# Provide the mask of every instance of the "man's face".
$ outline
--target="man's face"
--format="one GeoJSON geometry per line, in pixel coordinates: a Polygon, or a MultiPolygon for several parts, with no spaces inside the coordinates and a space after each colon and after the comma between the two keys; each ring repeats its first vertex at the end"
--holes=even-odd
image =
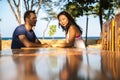
{"type": "Polygon", "coordinates": [[[30,13],[29,23],[31,26],[35,26],[36,24],[37,18],[35,14],[34,13],[30,13]]]}

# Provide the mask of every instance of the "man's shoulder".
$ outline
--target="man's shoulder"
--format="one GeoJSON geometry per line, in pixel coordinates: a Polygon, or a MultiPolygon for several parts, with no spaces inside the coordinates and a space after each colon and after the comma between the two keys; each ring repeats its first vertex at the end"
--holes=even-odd
{"type": "Polygon", "coordinates": [[[20,28],[25,27],[24,24],[20,24],[22,25],[19,25],[15,28],[20,28]]]}
{"type": "Polygon", "coordinates": [[[22,24],[18,26],[17,25],[16,29],[24,29],[26,27],[22,24]]]}
{"type": "Polygon", "coordinates": [[[16,33],[25,33],[26,31],[25,27],[22,23],[22,25],[17,26],[15,30],[16,33]]]}

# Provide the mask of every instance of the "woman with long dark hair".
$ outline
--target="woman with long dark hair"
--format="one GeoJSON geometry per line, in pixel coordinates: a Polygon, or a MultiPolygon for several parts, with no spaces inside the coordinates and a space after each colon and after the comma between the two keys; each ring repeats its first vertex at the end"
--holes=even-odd
{"type": "MultiPolygon", "coordinates": [[[[57,17],[58,17],[59,23],[59,27],[60,25],[63,30],[64,32],[65,30],[66,40],[64,44],[62,44],[56,45],[56,47],[72,47],[81,48],[85,48],[85,45],[83,40],[81,36],[82,34],[82,29],[77,25],[75,21],[70,14],[64,11],[60,12],[62,13],[59,13],[57,17]]],[[[55,46],[56,42],[55,44],[51,45],[54,46],[55,46]]]]}

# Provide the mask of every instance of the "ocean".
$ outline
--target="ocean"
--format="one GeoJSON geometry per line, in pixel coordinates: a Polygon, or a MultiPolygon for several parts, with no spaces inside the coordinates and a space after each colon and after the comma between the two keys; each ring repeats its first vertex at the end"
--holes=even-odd
{"type": "MultiPolygon", "coordinates": [[[[44,39],[65,39],[65,37],[45,37],[44,39]]],[[[2,37],[2,40],[12,40],[12,38],[10,37],[2,37]]],[[[87,37],[87,39],[99,39],[101,37],[96,37],[98,36],[94,37],[87,37]]],[[[38,39],[42,39],[44,38],[42,37],[38,37],[38,39]]],[[[82,38],[85,39],[85,37],[82,38]]]]}

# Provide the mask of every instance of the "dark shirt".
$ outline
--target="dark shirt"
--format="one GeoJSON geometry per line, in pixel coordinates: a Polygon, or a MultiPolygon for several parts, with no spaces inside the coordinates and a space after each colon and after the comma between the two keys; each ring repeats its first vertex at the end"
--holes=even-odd
{"type": "Polygon", "coordinates": [[[37,38],[34,32],[32,31],[34,30],[28,31],[27,31],[24,25],[19,25],[21,26],[18,26],[15,30],[13,34],[12,39],[11,49],[20,49],[21,47],[25,47],[23,43],[19,40],[18,36],[21,35],[25,35],[29,41],[34,42],[35,42],[35,41],[37,38]]]}

